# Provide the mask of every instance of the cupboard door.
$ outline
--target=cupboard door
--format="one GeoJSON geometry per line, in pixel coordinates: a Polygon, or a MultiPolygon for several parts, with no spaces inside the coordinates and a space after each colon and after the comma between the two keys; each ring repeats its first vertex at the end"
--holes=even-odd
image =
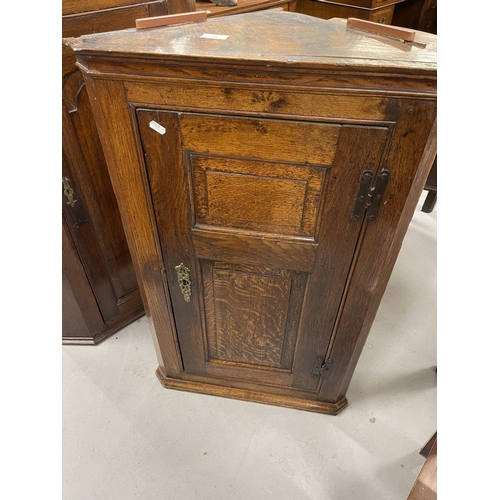
{"type": "Polygon", "coordinates": [[[350,220],[364,170],[379,171],[389,135],[386,127],[341,125],[326,123],[138,109],[137,115],[150,189],[184,369],[187,373],[316,391],[319,377],[312,373],[317,356],[325,358],[363,220],[350,220]]]}

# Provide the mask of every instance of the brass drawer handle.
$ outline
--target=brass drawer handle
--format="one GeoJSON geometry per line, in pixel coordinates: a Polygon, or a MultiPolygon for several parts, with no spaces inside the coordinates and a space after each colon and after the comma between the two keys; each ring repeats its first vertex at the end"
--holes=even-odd
{"type": "Polygon", "coordinates": [[[64,189],[64,194],[68,200],[69,201],[65,202],[73,208],[77,200],[73,198],[74,191],[71,187],[70,183],[70,179],[66,177],[62,177],[62,181],[64,189]]]}
{"type": "Polygon", "coordinates": [[[190,303],[191,291],[190,269],[182,263],[175,267],[177,274],[177,280],[185,301],[190,303]]]}

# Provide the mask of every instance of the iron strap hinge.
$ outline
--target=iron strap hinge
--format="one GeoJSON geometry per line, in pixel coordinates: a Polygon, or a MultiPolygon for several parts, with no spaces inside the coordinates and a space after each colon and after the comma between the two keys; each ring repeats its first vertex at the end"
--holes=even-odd
{"type": "Polygon", "coordinates": [[[322,356],[317,356],[313,367],[312,374],[313,376],[317,376],[322,379],[326,379],[329,375],[333,364],[333,359],[329,359],[325,361],[322,356]]]}
{"type": "Polygon", "coordinates": [[[361,220],[366,212],[369,221],[374,221],[378,214],[381,204],[382,198],[390,178],[390,170],[383,168],[374,181],[374,175],[372,171],[368,170],[364,171],[361,178],[359,191],[356,200],[355,205],[351,219],[353,221],[361,220]]]}

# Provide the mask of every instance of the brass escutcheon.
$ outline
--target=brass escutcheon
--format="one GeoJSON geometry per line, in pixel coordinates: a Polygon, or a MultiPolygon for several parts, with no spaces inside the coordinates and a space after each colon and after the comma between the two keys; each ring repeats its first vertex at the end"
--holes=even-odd
{"type": "Polygon", "coordinates": [[[182,263],[175,267],[177,274],[177,280],[185,301],[190,303],[191,291],[190,269],[182,263]]]}
{"type": "Polygon", "coordinates": [[[69,201],[65,202],[73,208],[77,200],[73,198],[74,191],[71,187],[70,183],[70,179],[66,177],[62,177],[62,181],[64,189],[64,194],[68,200],[69,201]]]}

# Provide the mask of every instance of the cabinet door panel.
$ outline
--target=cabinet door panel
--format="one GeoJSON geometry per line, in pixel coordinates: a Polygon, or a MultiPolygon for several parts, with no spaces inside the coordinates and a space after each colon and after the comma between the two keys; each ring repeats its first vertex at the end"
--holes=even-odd
{"type": "Polygon", "coordinates": [[[312,374],[315,358],[326,354],[362,223],[350,219],[364,169],[378,171],[388,138],[387,128],[161,111],[138,110],[137,114],[154,209],[184,368],[189,373],[245,380],[312,391],[317,391],[318,377],[312,374]]]}
{"type": "Polygon", "coordinates": [[[206,324],[208,339],[208,356],[211,362],[256,365],[262,367],[276,368],[290,371],[297,334],[299,316],[308,276],[304,273],[253,266],[244,266],[218,262],[201,261],[204,290],[206,324]]]}
{"type": "Polygon", "coordinates": [[[321,189],[326,169],[303,165],[299,166],[275,163],[270,171],[269,163],[252,160],[241,160],[233,158],[199,156],[190,154],[189,159],[192,171],[194,198],[194,213],[197,227],[212,226],[222,226],[226,229],[233,228],[272,233],[278,231],[282,234],[313,237],[318,213],[321,189]]]}

